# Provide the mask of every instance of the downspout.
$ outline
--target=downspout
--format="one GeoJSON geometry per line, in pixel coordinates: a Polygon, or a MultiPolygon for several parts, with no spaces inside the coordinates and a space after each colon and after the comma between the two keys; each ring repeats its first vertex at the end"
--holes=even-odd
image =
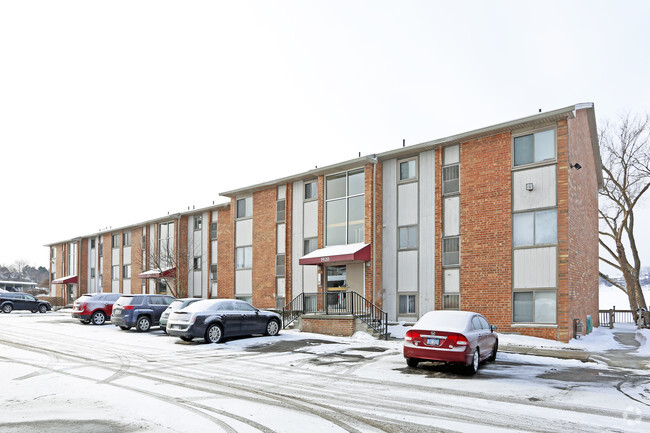
{"type": "Polygon", "coordinates": [[[376,279],[376,172],[377,160],[375,155],[375,160],[373,166],[373,199],[372,222],[372,267],[373,271],[372,278],[372,286],[373,286],[371,303],[375,305],[376,279]]]}

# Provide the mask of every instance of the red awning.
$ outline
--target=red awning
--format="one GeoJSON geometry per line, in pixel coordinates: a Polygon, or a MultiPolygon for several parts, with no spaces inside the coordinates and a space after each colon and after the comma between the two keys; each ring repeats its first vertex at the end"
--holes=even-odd
{"type": "Polygon", "coordinates": [[[306,255],[299,259],[299,265],[313,265],[327,263],[358,261],[369,261],[371,257],[371,253],[370,244],[361,243],[332,246],[316,250],[306,255]]]}
{"type": "Polygon", "coordinates": [[[176,275],[176,268],[159,269],[155,269],[144,272],[138,275],[139,278],[144,279],[149,279],[170,278],[174,278],[176,275]]]}
{"type": "Polygon", "coordinates": [[[71,276],[67,276],[53,280],[51,284],[74,284],[78,283],[78,276],[76,275],[69,275],[71,276]]]}

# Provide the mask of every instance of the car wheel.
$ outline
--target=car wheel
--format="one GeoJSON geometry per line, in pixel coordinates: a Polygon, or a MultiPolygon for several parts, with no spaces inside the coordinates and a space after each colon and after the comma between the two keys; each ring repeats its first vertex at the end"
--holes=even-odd
{"type": "Polygon", "coordinates": [[[269,336],[275,336],[279,334],[280,326],[277,320],[270,320],[267,325],[265,334],[269,336]]]}
{"type": "Polygon", "coordinates": [[[128,330],[132,327],[128,326],[120,326],[119,325],[120,329],[124,330],[128,330]]]}
{"type": "Polygon", "coordinates": [[[406,362],[409,367],[415,368],[418,366],[419,362],[419,360],[412,358],[406,358],[406,362]]]}
{"type": "Polygon", "coordinates": [[[488,359],[489,362],[493,362],[496,360],[498,348],[498,340],[496,340],[494,345],[493,350],[489,358],[488,359]]]}
{"type": "Polygon", "coordinates": [[[38,312],[43,314],[47,312],[47,307],[44,305],[40,305],[38,309],[38,312]]]}
{"type": "Polygon", "coordinates": [[[150,330],[151,325],[151,321],[150,320],[147,316],[144,316],[139,318],[136,324],[136,327],[137,331],[141,332],[145,332],[150,330]]]}
{"type": "Polygon", "coordinates": [[[192,341],[193,339],[193,337],[184,336],[180,336],[181,340],[188,342],[192,341]]]}
{"type": "Polygon", "coordinates": [[[38,311],[34,309],[35,310],[31,310],[31,313],[35,313],[38,311]]]}
{"type": "Polygon", "coordinates": [[[88,320],[80,320],[80,324],[81,323],[86,325],[90,323],[90,321],[88,320]]]}
{"type": "Polygon", "coordinates": [[[479,366],[479,352],[478,348],[474,350],[471,363],[467,366],[467,371],[468,373],[473,375],[474,373],[475,375],[478,370],[479,366]]]}
{"type": "Polygon", "coordinates": [[[223,332],[221,327],[217,324],[213,324],[208,327],[205,334],[205,338],[204,338],[206,343],[220,343],[223,338],[223,332]]]}
{"type": "Polygon", "coordinates": [[[92,315],[91,317],[91,321],[93,325],[102,325],[106,322],[106,318],[105,314],[101,311],[95,311],[92,315]]]}
{"type": "Polygon", "coordinates": [[[13,306],[10,304],[5,304],[2,308],[2,310],[3,312],[8,314],[9,312],[10,314],[13,309],[13,306]]]}

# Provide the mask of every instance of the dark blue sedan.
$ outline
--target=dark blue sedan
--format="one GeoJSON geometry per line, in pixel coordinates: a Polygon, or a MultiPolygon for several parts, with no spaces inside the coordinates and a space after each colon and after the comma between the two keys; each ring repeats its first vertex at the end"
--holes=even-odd
{"type": "Polygon", "coordinates": [[[219,343],[225,338],[246,335],[263,334],[271,336],[279,335],[281,323],[280,315],[276,313],[257,309],[246,302],[232,299],[211,299],[196,302],[180,310],[175,311],[170,314],[167,324],[167,333],[172,336],[176,336],[185,341],[190,341],[194,338],[202,338],[208,343],[219,343]]]}

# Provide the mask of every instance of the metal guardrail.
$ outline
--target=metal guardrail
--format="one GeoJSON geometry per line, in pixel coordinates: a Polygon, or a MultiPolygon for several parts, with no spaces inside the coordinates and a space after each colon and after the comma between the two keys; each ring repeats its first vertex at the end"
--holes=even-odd
{"type": "Polygon", "coordinates": [[[334,292],[301,293],[289,302],[282,310],[283,326],[285,328],[295,321],[300,316],[307,313],[340,314],[351,314],[373,329],[386,339],[388,338],[388,320],[387,313],[382,310],[374,304],[355,292],[349,291],[334,292]]]}

